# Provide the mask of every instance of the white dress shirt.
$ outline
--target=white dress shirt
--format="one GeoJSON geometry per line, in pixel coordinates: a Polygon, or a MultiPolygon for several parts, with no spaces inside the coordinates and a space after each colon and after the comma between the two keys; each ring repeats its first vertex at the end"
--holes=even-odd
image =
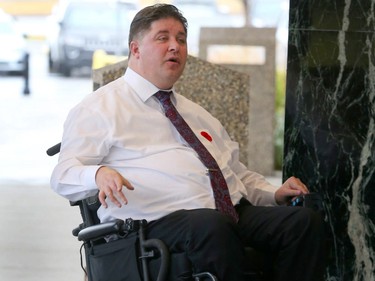
{"type": "MultiPolygon", "coordinates": [[[[215,203],[209,177],[204,166],[193,149],[189,147],[165,115],[159,102],[153,96],[159,89],[132,70],[128,68],[124,76],[98,89],[71,110],[65,123],[59,160],[51,176],[51,186],[59,194],[72,201],[76,201],[94,195],[98,190],[95,180],[96,173],[100,166],[106,166],[115,169],[135,187],[132,191],[122,188],[129,203],[119,208],[107,199],[108,208],[99,207],[98,215],[102,222],[117,218],[124,219],[128,218],[154,220],[180,209],[215,208],[215,203]]],[[[239,160],[239,144],[232,141],[219,121],[198,105],[178,94],[174,93],[171,98],[177,109],[201,141],[217,161],[227,182],[233,204],[237,204],[243,196],[255,205],[276,205],[274,195],[276,188],[266,181],[264,177],[248,170],[239,160]]]]}

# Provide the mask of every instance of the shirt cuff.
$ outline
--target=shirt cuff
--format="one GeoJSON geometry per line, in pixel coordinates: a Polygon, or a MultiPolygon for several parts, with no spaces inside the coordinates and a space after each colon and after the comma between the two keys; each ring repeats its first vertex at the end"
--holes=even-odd
{"type": "Polygon", "coordinates": [[[82,181],[87,188],[90,189],[98,189],[98,187],[96,183],[96,174],[99,169],[99,168],[104,167],[101,165],[95,165],[91,166],[86,166],[83,175],[82,181]]]}

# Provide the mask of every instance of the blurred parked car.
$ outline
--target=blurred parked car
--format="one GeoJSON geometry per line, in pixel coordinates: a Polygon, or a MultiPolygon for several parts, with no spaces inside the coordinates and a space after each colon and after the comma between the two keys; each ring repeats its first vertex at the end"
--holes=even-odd
{"type": "Polygon", "coordinates": [[[47,37],[49,48],[49,71],[61,73],[67,77],[71,75],[71,71],[75,68],[88,67],[92,68],[92,57],[95,50],[102,50],[111,55],[126,56],[128,53],[128,35],[130,23],[138,8],[137,2],[120,0],[116,1],[109,1],[80,0],[70,2],[63,7],[59,7],[54,15],[58,24],[56,29],[47,37]]]}
{"type": "Polygon", "coordinates": [[[27,48],[25,40],[25,36],[20,32],[16,25],[16,22],[12,16],[0,10],[0,73],[6,73],[23,74],[27,66],[27,48]]]}

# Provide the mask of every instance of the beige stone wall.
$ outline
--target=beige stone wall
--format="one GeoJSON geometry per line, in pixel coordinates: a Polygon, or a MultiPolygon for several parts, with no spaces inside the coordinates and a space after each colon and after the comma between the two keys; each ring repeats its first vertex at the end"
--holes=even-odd
{"type": "MultiPolygon", "coordinates": [[[[210,55],[210,47],[215,46],[221,46],[223,50],[219,54],[225,58],[226,62],[223,66],[246,74],[251,77],[249,104],[248,112],[249,116],[249,121],[248,125],[249,135],[247,153],[247,162],[249,169],[253,170],[265,175],[272,175],[274,171],[274,129],[275,95],[275,82],[276,68],[275,55],[276,41],[275,36],[276,30],[272,28],[255,28],[246,27],[242,28],[202,28],[200,36],[199,57],[204,60],[210,58],[215,59],[215,56],[210,55]],[[236,63],[229,63],[228,58],[236,61],[236,63]],[[247,61],[248,57],[252,58],[255,62],[247,61]],[[258,55],[259,47],[262,54],[258,55]],[[256,46],[255,50],[248,48],[256,46]],[[244,53],[250,53],[247,57],[244,53]]],[[[236,111],[236,106],[234,103],[232,111],[236,111]]]]}

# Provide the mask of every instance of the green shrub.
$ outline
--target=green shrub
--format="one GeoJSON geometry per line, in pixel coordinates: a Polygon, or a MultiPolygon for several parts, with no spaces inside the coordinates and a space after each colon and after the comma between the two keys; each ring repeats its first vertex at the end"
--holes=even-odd
{"type": "Polygon", "coordinates": [[[283,155],[284,139],[284,127],[285,105],[286,79],[286,71],[277,71],[276,76],[276,82],[275,105],[275,127],[274,132],[275,164],[275,170],[282,170],[283,155]]]}

